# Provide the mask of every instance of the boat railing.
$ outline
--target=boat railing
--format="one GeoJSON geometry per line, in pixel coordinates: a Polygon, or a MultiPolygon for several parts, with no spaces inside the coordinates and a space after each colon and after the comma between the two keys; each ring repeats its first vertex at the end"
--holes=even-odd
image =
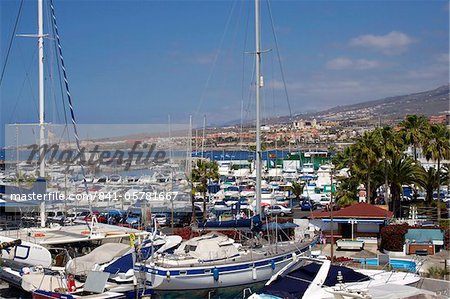
{"type": "Polygon", "coordinates": [[[248,287],[246,288],[242,291],[242,298],[244,299],[248,297],[249,295],[250,297],[253,293],[251,289],[251,288],[248,287]],[[248,296],[247,295],[248,293],[248,296]]]}

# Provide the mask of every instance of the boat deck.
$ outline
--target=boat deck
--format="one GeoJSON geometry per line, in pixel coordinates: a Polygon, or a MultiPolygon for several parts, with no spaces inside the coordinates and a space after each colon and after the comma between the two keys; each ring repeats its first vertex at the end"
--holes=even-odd
{"type": "Polygon", "coordinates": [[[82,242],[90,241],[123,238],[129,238],[131,233],[137,236],[150,234],[147,232],[129,228],[98,223],[96,223],[91,234],[90,227],[86,225],[63,226],[55,228],[28,228],[4,231],[0,231],[0,236],[2,236],[17,239],[41,245],[53,245],[82,242]]]}
{"type": "Polygon", "coordinates": [[[195,267],[208,266],[218,264],[222,265],[227,264],[243,263],[282,256],[288,253],[295,252],[303,252],[307,250],[313,241],[312,239],[308,241],[298,242],[283,242],[276,244],[264,245],[264,248],[255,248],[251,249],[249,248],[239,251],[241,255],[237,257],[230,258],[225,260],[202,262],[200,262],[196,259],[182,259],[178,260],[173,256],[163,256],[153,261],[159,266],[167,268],[177,267],[195,267]]]}

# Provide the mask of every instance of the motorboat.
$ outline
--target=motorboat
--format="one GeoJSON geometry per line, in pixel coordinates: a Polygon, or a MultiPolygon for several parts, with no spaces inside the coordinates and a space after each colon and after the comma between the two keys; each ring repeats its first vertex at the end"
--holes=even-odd
{"type": "Polygon", "coordinates": [[[385,286],[397,286],[401,289],[405,290],[404,286],[412,285],[420,280],[420,276],[415,273],[410,273],[379,270],[355,270],[345,266],[332,264],[330,260],[299,256],[278,272],[267,282],[263,288],[248,298],[254,299],[273,298],[271,299],[284,298],[316,298],[320,299],[331,298],[400,298],[404,297],[370,297],[361,295],[375,288],[381,289],[385,286]]]}

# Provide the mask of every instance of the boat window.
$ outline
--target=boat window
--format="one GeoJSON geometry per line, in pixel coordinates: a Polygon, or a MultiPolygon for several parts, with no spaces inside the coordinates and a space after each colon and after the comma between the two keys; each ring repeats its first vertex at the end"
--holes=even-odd
{"type": "Polygon", "coordinates": [[[29,246],[17,245],[16,248],[14,256],[15,259],[23,259],[23,260],[28,258],[29,254],[30,248],[29,246]]]}
{"type": "Polygon", "coordinates": [[[186,245],[184,251],[185,249],[186,254],[187,253],[191,251],[195,251],[197,247],[198,246],[192,245],[186,245]]]}
{"type": "Polygon", "coordinates": [[[187,271],[180,271],[180,273],[179,271],[180,275],[186,275],[187,273],[187,271]]]}

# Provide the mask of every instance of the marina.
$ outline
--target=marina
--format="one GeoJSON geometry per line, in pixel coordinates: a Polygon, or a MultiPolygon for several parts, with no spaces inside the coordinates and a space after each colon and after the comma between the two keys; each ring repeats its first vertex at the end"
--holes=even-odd
{"type": "MultiPolygon", "coordinates": [[[[410,112],[383,123],[379,114],[376,121],[369,117],[375,108],[345,112],[338,102],[337,112],[292,114],[288,90],[316,89],[286,82],[283,65],[286,58],[280,54],[271,0],[233,1],[219,49],[214,50],[214,55],[199,56],[182,47],[187,41],[171,41],[170,62],[166,62],[164,71],[152,70],[152,74],[178,76],[179,70],[171,65],[181,57],[191,64],[212,66],[196,112],[189,112],[184,118],[168,113],[156,123],[139,124],[139,114],[145,110],[158,110],[149,101],[134,105],[131,99],[108,103],[94,112],[93,124],[79,124],[88,110],[77,101],[80,78],[70,81],[70,64],[86,65],[72,50],[79,46],[64,47],[63,29],[70,18],[66,10],[74,4],[54,0],[20,1],[0,81],[1,89],[12,90],[2,84],[10,50],[16,37],[34,39],[37,72],[25,71],[27,81],[35,74],[38,86],[28,83],[37,103],[32,124],[4,121],[0,152],[0,298],[72,299],[79,298],[135,298],[351,299],[450,298],[450,172],[449,113],[437,116],[410,112]],[[233,52],[245,26],[240,108],[224,101],[217,107],[210,86],[218,59],[228,45],[233,52]],[[19,24],[36,18],[38,34],[24,34],[17,30],[19,24]],[[130,124],[115,123],[112,110],[136,117],[130,124]],[[289,116],[278,116],[279,92],[286,98],[289,116]],[[226,111],[233,118],[240,111],[240,122],[215,124],[226,111]],[[200,123],[199,112],[212,104],[209,121],[205,112],[200,123]],[[235,27],[231,44],[224,42],[231,27],[235,27]],[[108,122],[95,124],[109,113],[108,122]],[[249,94],[248,107],[244,107],[245,93],[249,94]],[[271,93],[274,107],[267,107],[271,93]],[[271,36],[273,44],[266,43],[266,36],[271,36]],[[58,16],[59,5],[66,9],[58,16]]],[[[103,11],[120,17],[111,26],[136,21],[146,7],[145,25],[114,32],[109,28],[96,36],[99,40],[111,33],[125,43],[130,43],[135,33],[158,24],[152,13],[168,3],[144,2],[133,8],[136,20],[126,18],[121,7],[103,11]]],[[[398,56],[420,40],[392,30],[386,41],[403,41],[402,45],[384,46],[385,37],[366,35],[353,39],[341,49],[372,46],[385,56],[398,56]]],[[[335,58],[324,65],[329,73],[342,70],[367,71],[390,64],[363,59],[335,58]]],[[[152,37],[152,46],[140,35],[141,46],[130,46],[126,59],[160,56],[159,39],[152,37]]],[[[124,81],[132,72],[122,58],[116,58],[110,69],[97,71],[92,78],[118,72],[124,81]]],[[[186,113],[185,103],[161,100],[157,105],[186,113]]],[[[31,105],[22,112],[10,113],[14,119],[26,122],[31,105]]],[[[137,76],[133,86],[153,86],[145,76],[137,76]]],[[[114,98],[114,82],[107,82],[108,91],[103,96],[114,98]]],[[[285,2],[272,5],[316,5],[320,4],[285,2]]],[[[92,43],[92,39],[79,35],[77,43],[92,43]]],[[[232,69],[236,63],[229,56],[226,64],[232,69]]],[[[176,11],[182,11],[185,3],[177,3],[176,11]]],[[[152,119],[152,111],[147,111],[144,119],[152,119]]],[[[175,90],[173,83],[172,78],[167,93],[175,90]]],[[[105,53],[94,53],[99,61],[105,53]]],[[[80,2],[75,5],[104,5],[80,2]]],[[[303,65],[311,67],[309,62],[303,58],[303,65]]],[[[76,21],[83,27],[86,19],[76,21]]],[[[444,96],[448,100],[448,82],[444,96]]]]}

